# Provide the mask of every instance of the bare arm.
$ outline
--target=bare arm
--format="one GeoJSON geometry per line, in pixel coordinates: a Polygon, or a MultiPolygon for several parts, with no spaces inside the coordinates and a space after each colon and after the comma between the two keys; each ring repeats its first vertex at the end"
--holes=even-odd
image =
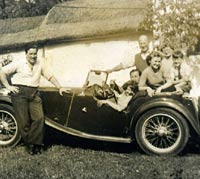
{"type": "Polygon", "coordinates": [[[59,89],[60,87],[61,89],[61,86],[57,80],[53,75],[49,80],[55,87],[59,89]]]}
{"type": "Polygon", "coordinates": [[[98,105],[101,106],[102,104],[106,104],[113,108],[114,109],[120,112],[124,110],[127,106],[129,102],[132,98],[132,95],[125,95],[125,93],[121,93],[123,94],[119,95],[119,97],[116,104],[115,102],[108,100],[110,99],[104,100],[98,100],[98,105]]]}
{"type": "Polygon", "coordinates": [[[3,71],[0,71],[0,75],[1,81],[6,88],[9,88],[10,84],[8,83],[7,76],[3,71]]]}
{"type": "Polygon", "coordinates": [[[1,69],[0,71],[0,77],[1,81],[5,87],[7,89],[11,92],[16,93],[18,93],[19,90],[18,87],[13,86],[8,83],[7,76],[1,69]]]}
{"type": "Polygon", "coordinates": [[[180,79],[180,80],[173,81],[174,86],[175,85],[181,83],[185,81],[184,79],[180,79]]]}
{"type": "Polygon", "coordinates": [[[146,90],[148,95],[151,97],[155,94],[155,90],[154,90],[151,88],[147,86],[142,86],[144,87],[139,87],[139,90],[143,91],[141,90],[146,90]]]}
{"type": "Polygon", "coordinates": [[[118,104],[114,103],[110,101],[106,101],[105,103],[112,107],[114,109],[120,112],[121,111],[126,107],[124,107],[118,104]]]}
{"type": "Polygon", "coordinates": [[[154,90],[148,86],[146,85],[147,79],[147,75],[149,75],[145,72],[147,71],[143,71],[143,72],[140,79],[139,84],[138,86],[140,91],[145,90],[146,90],[149,96],[152,97],[154,95],[155,91],[156,90],[154,90]]]}
{"type": "Polygon", "coordinates": [[[70,89],[62,88],[60,84],[54,76],[52,76],[49,80],[55,87],[59,89],[59,93],[62,97],[63,93],[64,92],[69,93],[70,89]]]}
{"type": "Polygon", "coordinates": [[[70,92],[70,89],[62,88],[60,84],[53,74],[48,70],[48,66],[43,65],[42,68],[42,75],[49,81],[57,88],[59,89],[59,93],[62,97],[63,93],[63,92],[68,93],[70,92]]]}
{"type": "Polygon", "coordinates": [[[123,66],[123,64],[121,63],[111,69],[107,70],[109,72],[119,71],[125,69],[132,67],[134,66],[132,65],[123,66]]]}
{"type": "Polygon", "coordinates": [[[121,62],[120,64],[119,64],[111,69],[107,70],[109,72],[119,71],[123,69],[123,66],[121,62]]]}
{"type": "Polygon", "coordinates": [[[128,96],[127,95],[126,100],[124,96],[123,102],[118,102],[117,104],[111,101],[107,100],[101,100],[102,105],[103,104],[107,104],[114,109],[120,112],[122,111],[127,107],[128,103],[132,97],[133,96],[128,96]]]}
{"type": "Polygon", "coordinates": [[[156,89],[156,93],[159,93],[163,90],[171,86],[172,86],[174,80],[173,79],[173,78],[168,70],[165,70],[163,73],[163,77],[166,81],[167,82],[156,89]]]}
{"type": "Polygon", "coordinates": [[[183,86],[187,84],[187,82],[185,81],[183,81],[175,85],[175,88],[177,92],[182,93],[184,92],[182,88],[183,86]]]}
{"type": "Polygon", "coordinates": [[[156,93],[159,93],[163,90],[169,87],[173,84],[172,81],[167,81],[165,84],[157,88],[156,93]]]}

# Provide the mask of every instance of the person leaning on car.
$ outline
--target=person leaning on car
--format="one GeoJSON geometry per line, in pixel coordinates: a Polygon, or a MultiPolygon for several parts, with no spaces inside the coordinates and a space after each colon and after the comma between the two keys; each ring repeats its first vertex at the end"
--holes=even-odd
{"type": "Polygon", "coordinates": [[[38,88],[41,76],[42,75],[56,87],[57,87],[61,96],[63,92],[67,92],[69,91],[61,87],[59,83],[53,75],[53,74],[48,71],[44,66],[43,61],[38,60],[37,56],[38,48],[37,46],[30,46],[25,48],[26,58],[20,59],[21,60],[16,60],[12,62],[6,66],[1,68],[0,73],[0,78],[3,84],[11,93],[11,98],[15,112],[17,122],[18,122],[19,131],[30,155],[33,154],[40,153],[43,147],[44,127],[44,117],[41,99],[39,95],[38,88]],[[7,75],[12,74],[11,84],[8,84],[7,75]]]}

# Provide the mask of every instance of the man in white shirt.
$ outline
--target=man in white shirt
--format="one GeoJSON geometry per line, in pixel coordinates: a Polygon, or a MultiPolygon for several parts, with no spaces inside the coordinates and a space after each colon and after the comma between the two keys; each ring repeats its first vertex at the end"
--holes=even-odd
{"type": "Polygon", "coordinates": [[[35,46],[30,46],[25,49],[26,54],[26,58],[11,63],[1,69],[0,73],[0,77],[3,84],[11,93],[11,98],[15,112],[16,119],[18,123],[19,130],[23,140],[27,147],[29,153],[32,154],[40,153],[43,145],[44,127],[44,117],[41,99],[39,95],[38,88],[41,76],[42,75],[56,87],[59,89],[60,96],[64,92],[68,92],[66,89],[62,88],[59,83],[53,75],[47,70],[42,62],[38,60],[37,56],[38,48],[35,46]],[[11,80],[12,84],[8,84],[7,75],[13,74],[11,80]]]}

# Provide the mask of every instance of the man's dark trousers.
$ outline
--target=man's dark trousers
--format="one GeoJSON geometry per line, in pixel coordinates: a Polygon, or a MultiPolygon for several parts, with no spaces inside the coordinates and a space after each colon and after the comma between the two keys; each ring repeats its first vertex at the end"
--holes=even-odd
{"type": "Polygon", "coordinates": [[[15,86],[19,87],[19,92],[17,93],[18,94],[12,93],[11,97],[13,105],[15,112],[16,119],[18,123],[19,130],[21,134],[22,138],[26,145],[27,144],[34,144],[41,145],[43,144],[44,130],[44,117],[42,105],[42,101],[40,97],[38,92],[37,87],[30,87],[21,85],[17,85],[15,86]]]}

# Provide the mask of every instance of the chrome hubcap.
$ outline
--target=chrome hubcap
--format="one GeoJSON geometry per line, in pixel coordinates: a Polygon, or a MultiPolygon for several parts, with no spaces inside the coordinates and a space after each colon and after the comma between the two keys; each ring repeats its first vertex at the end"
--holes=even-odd
{"type": "Polygon", "coordinates": [[[161,137],[167,136],[167,132],[168,132],[166,127],[165,126],[161,126],[160,127],[159,126],[157,130],[157,134],[160,138],[161,137]]]}

